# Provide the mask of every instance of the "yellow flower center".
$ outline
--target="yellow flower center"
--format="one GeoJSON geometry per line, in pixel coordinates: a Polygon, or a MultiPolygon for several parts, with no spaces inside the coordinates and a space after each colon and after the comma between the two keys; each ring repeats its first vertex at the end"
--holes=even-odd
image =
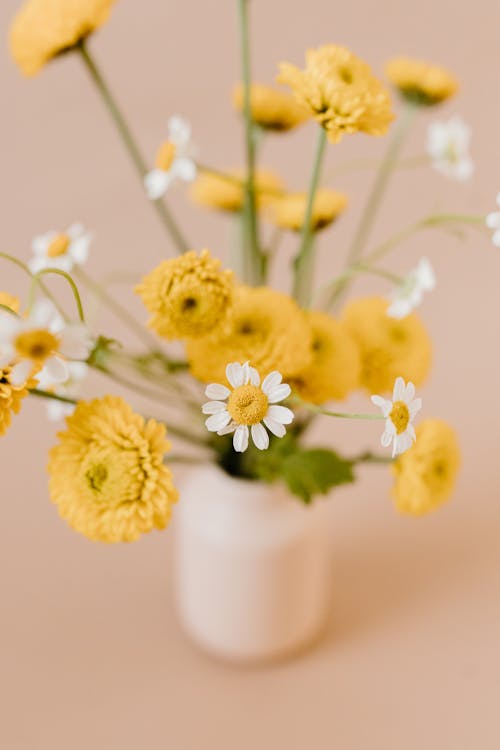
{"type": "Polygon", "coordinates": [[[14,343],[15,348],[20,358],[26,359],[30,359],[37,362],[43,362],[57,350],[59,345],[58,339],[46,329],[35,329],[30,331],[24,332],[18,335],[14,343]]]}
{"type": "Polygon", "coordinates": [[[100,493],[106,480],[108,477],[108,470],[106,466],[101,463],[92,464],[84,474],[90,488],[94,491],[100,493]]]}
{"type": "Polygon", "coordinates": [[[233,420],[238,424],[252,425],[258,423],[266,416],[268,408],[268,401],[267,397],[259,387],[249,384],[238,387],[234,390],[229,397],[227,409],[233,420]]]}
{"type": "Polygon", "coordinates": [[[167,172],[169,171],[173,163],[176,156],[176,147],[171,141],[167,141],[162,143],[158,150],[156,160],[156,167],[161,170],[167,172]]]}
{"type": "Polygon", "coordinates": [[[407,429],[410,419],[410,412],[405,402],[401,401],[394,402],[392,410],[389,416],[395,427],[398,435],[402,433],[407,429]]]}
{"type": "Polygon", "coordinates": [[[58,257],[65,254],[68,250],[71,242],[70,238],[65,234],[59,234],[53,239],[48,248],[47,252],[47,256],[51,258],[58,257]]]}

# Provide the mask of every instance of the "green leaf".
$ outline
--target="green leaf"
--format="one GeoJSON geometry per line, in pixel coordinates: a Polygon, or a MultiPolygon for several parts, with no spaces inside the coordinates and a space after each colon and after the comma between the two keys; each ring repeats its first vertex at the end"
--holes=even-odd
{"type": "Polygon", "coordinates": [[[306,504],[310,503],[313,497],[318,494],[327,494],[331,488],[343,484],[353,482],[354,478],[352,463],[343,459],[334,452],[326,449],[298,449],[284,457],[280,472],[290,491],[301,499],[306,504]]]}

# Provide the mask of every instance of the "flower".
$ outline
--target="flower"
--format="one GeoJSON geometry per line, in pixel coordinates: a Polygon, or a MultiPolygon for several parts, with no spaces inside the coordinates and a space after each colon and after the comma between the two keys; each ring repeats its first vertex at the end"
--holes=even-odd
{"type": "Polygon", "coordinates": [[[7,292],[0,292],[0,304],[8,308],[17,314],[20,310],[20,302],[19,298],[7,292]]]}
{"type": "Polygon", "coordinates": [[[316,404],[321,404],[333,399],[342,400],[359,385],[360,367],[360,357],[358,349],[353,339],[344,324],[327,314],[316,311],[307,311],[307,319],[312,330],[311,353],[311,360],[304,370],[294,377],[288,379],[293,390],[304,400],[316,404]]]}
{"type": "Polygon", "coordinates": [[[415,431],[413,425],[413,420],[422,407],[422,398],[415,399],[415,386],[409,381],[406,385],[403,377],[398,377],[395,382],[392,401],[377,395],[371,396],[371,401],[380,408],[385,419],[385,429],[381,438],[382,447],[388,447],[392,441],[393,446],[392,457],[399,455],[408,450],[416,439],[415,431]]]}
{"type": "Polygon", "coordinates": [[[50,231],[42,235],[35,237],[32,243],[34,258],[30,261],[29,266],[32,273],[37,273],[44,268],[55,268],[70,273],[75,265],[83,265],[87,260],[92,236],[80,223],[74,223],[64,232],[50,231]]]}
{"type": "Polygon", "coordinates": [[[400,512],[417,516],[422,515],[436,508],[449,499],[454,487],[461,460],[459,444],[455,432],[446,422],[436,419],[428,419],[421,422],[416,429],[417,441],[413,447],[393,463],[392,468],[395,478],[393,493],[396,507],[400,512]]]}
{"type": "Polygon", "coordinates": [[[434,168],[446,176],[461,181],[470,178],[474,170],[474,164],[469,154],[470,136],[470,129],[460,117],[454,116],[447,121],[431,123],[428,129],[427,146],[427,151],[431,158],[434,168]]]}
{"type": "Polygon", "coordinates": [[[381,298],[374,297],[355,300],[347,305],[342,316],[348,330],[357,344],[361,359],[360,384],[370,393],[389,392],[399,374],[406,380],[410,380],[418,386],[424,382],[430,369],[432,350],[430,338],[423,324],[417,315],[413,313],[400,320],[389,317],[386,313],[390,303],[381,298]]]}
{"type": "MultiPolygon", "coordinates": [[[[308,193],[289,193],[273,199],[269,203],[268,217],[279,228],[300,232],[303,227],[307,209],[308,193]]],[[[318,231],[330,225],[343,211],[347,204],[346,195],[328,188],[319,188],[316,192],[313,203],[311,218],[311,227],[313,231],[318,231]]]]}
{"type": "MultiPolygon", "coordinates": [[[[198,176],[191,189],[190,194],[194,202],[204,207],[232,213],[241,211],[243,207],[245,198],[244,186],[246,177],[242,170],[230,170],[227,174],[205,171],[198,176]]],[[[255,188],[257,209],[267,204],[271,199],[281,194],[283,190],[283,183],[279,176],[271,170],[265,169],[257,169],[255,175],[255,188]]]]}
{"type": "Polygon", "coordinates": [[[5,434],[11,423],[12,413],[16,414],[20,412],[22,400],[30,393],[28,389],[35,386],[35,381],[31,380],[23,382],[11,382],[12,368],[10,365],[0,365],[0,436],[5,434]]]}
{"type": "MultiPolygon", "coordinates": [[[[500,211],[496,211],[488,214],[486,218],[486,226],[490,229],[494,230],[492,241],[496,247],[500,247],[500,211]]],[[[498,193],[496,201],[498,206],[500,206],[500,193],[498,193]]]]}
{"type": "Polygon", "coordinates": [[[155,168],[145,175],[144,182],[148,196],[152,201],[160,198],[176,180],[191,182],[196,178],[196,164],[192,157],[193,149],[191,143],[191,127],[188,121],[179,116],[172,116],[167,123],[167,129],[168,139],[161,144],[157,153],[155,168]]]}
{"type": "Polygon", "coordinates": [[[10,378],[11,382],[18,384],[25,382],[35,369],[41,378],[48,377],[54,383],[63,383],[69,376],[67,359],[85,360],[92,349],[92,342],[87,327],[82,324],[65,324],[56,313],[54,307],[47,299],[36,303],[27,318],[22,318],[0,311],[0,367],[8,365],[12,367],[10,378]]]}
{"type": "MultiPolygon", "coordinates": [[[[309,112],[297,102],[294,97],[287,92],[268,85],[253,83],[250,90],[250,105],[252,120],[263,129],[279,132],[289,131],[309,119],[309,112]]],[[[244,92],[242,84],[238,84],[233,91],[233,103],[236,110],[241,113],[244,111],[244,92]]]]}
{"type": "Polygon", "coordinates": [[[431,291],[435,288],[436,284],[435,275],[432,266],[427,258],[422,258],[416,268],[409,273],[395,289],[390,297],[392,301],[390,305],[387,309],[387,315],[394,318],[401,319],[410,314],[422,301],[424,292],[431,291]]]}
{"type": "Polygon", "coordinates": [[[242,362],[250,361],[261,372],[281,371],[286,377],[299,374],[311,360],[311,331],[304,313],[289,296],[269,288],[240,286],[235,291],[233,308],[228,328],[218,336],[187,341],[187,354],[192,374],[202,382],[215,382],[223,380],[227,362],[237,361],[242,362]]]}
{"type": "Polygon", "coordinates": [[[66,419],[67,429],[58,434],[59,444],[50,450],[49,465],[51,499],[58,507],[58,511],[71,527],[92,540],[111,543],[135,541],[142,533],[167,527],[173,506],[179,496],[173,484],[171,471],[163,462],[165,453],[170,449],[165,426],[151,419],[146,422],[143,417],[135,413],[123,399],[110,396],[88,402],[79,402],[72,416],[66,419]]]}
{"type": "Polygon", "coordinates": [[[53,58],[75,47],[108,20],[114,0],[27,0],[15,16],[10,29],[10,48],[12,57],[25,76],[34,76],[53,58]]]}
{"type": "Polygon", "coordinates": [[[245,364],[235,363],[228,364],[226,368],[226,378],[233,391],[221,384],[210,384],[206,390],[206,396],[212,400],[203,405],[202,410],[204,414],[210,415],[205,422],[207,429],[220,435],[234,433],[233,444],[235,452],[243,452],[248,448],[249,432],[256,447],[261,450],[269,448],[269,436],[262,422],[271,433],[281,438],[287,433],[284,425],[292,423],[294,413],[287,407],[276,405],[290,395],[291,389],[289,385],[282,383],[282,375],[277,371],[270,372],[261,384],[258,372],[246,362],[245,364]]]}
{"type": "Polygon", "coordinates": [[[212,258],[208,250],[202,250],[199,255],[194,251],[190,251],[178,257],[164,261],[142,280],[136,291],[152,316],[148,322],[148,326],[161,336],[168,339],[196,338],[210,334],[216,329],[223,329],[230,315],[233,296],[233,273],[228,270],[222,270],[220,261],[212,258]]]}
{"type": "MultiPolygon", "coordinates": [[[[54,384],[45,372],[37,375],[38,387],[59,396],[75,399],[79,396],[81,382],[87,377],[89,369],[87,365],[83,362],[74,361],[67,363],[68,369],[68,379],[62,384],[54,384]]],[[[48,420],[55,422],[62,420],[65,416],[70,416],[75,411],[75,404],[65,402],[54,399],[48,399],[46,404],[48,420]]]]}
{"type": "Polygon", "coordinates": [[[397,57],[390,60],[385,66],[387,76],[403,97],[413,103],[428,106],[437,104],[453,96],[458,91],[458,82],[455,77],[444,68],[433,64],[411,58],[397,57]]]}
{"type": "Polygon", "coordinates": [[[394,117],[391,108],[390,99],[387,91],[372,73],[369,66],[343,46],[328,45],[306,52],[306,68],[302,70],[288,63],[281,63],[278,81],[290,86],[298,102],[305,107],[327,132],[330,141],[336,143],[346,134],[362,132],[372,135],[384,135],[394,117]]]}

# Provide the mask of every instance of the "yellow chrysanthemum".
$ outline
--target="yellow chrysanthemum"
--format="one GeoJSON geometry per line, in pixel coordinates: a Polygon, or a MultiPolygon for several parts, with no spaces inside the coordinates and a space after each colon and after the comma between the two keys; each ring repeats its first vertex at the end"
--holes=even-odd
{"type": "Polygon", "coordinates": [[[28,394],[28,388],[34,387],[35,381],[31,380],[20,385],[15,385],[10,382],[11,367],[7,366],[5,367],[0,367],[0,436],[5,434],[11,423],[12,417],[12,413],[18,414],[21,408],[21,402],[28,394]]]}
{"type": "MultiPolygon", "coordinates": [[[[194,202],[204,207],[229,212],[240,212],[244,204],[244,173],[240,170],[232,170],[225,176],[210,172],[201,172],[191,187],[190,196],[194,202]]],[[[277,174],[268,169],[257,169],[255,177],[256,200],[258,209],[268,203],[270,199],[280,194],[283,190],[283,182],[277,174]]]]}
{"type": "Polygon", "coordinates": [[[371,394],[391,391],[398,375],[418,386],[422,384],[427,376],[431,365],[432,351],[430,338],[420,318],[414,313],[402,319],[395,319],[387,316],[388,301],[375,297],[356,300],[347,305],[343,314],[343,320],[358,346],[361,358],[361,384],[371,394]]]}
{"type": "MultiPolygon", "coordinates": [[[[270,201],[268,207],[268,216],[270,221],[280,228],[297,232],[301,231],[304,224],[307,208],[308,197],[307,193],[289,193],[270,201]]],[[[313,204],[311,219],[311,227],[315,232],[328,226],[343,212],[347,205],[347,197],[343,194],[328,188],[319,188],[316,192],[313,204]]]]}
{"type": "Polygon", "coordinates": [[[420,516],[434,509],[446,501],[452,493],[461,461],[458,441],[454,431],[444,420],[428,419],[421,422],[416,429],[416,441],[412,447],[395,461],[392,467],[396,478],[393,495],[397,509],[403,513],[420,516]]]}
{"type": "Polygon", "coordinates": [[[122,398],[107,396],[90,402],[79,402],[73,415],[67,418],[67,429],[58,434],[60,443],[50,450],[49,466],[51,499],[58,507],[60,515],[76,530],[92,540],[111,543],[135,541],[141,534],[166,527],[171,516],[172,506],[178,499],[178,493],[173,485],[171,471],[164,464],[163,459],[170,446],[166,438],[166,427],[151,419],[146,422],[143,417],[135,413],[122,398]]]}
{"type": "Polygon", "coordinates": [[[290,386],[301,398],[315,404],[321,404],[331,400],[344,400],[350,392],[359,386],[360,368],[360,358],[358,349],[343,323],[329,315],[318,311],[309,311],[307,315],[312,331],[311,353],[312,357],[307,367],[298,375],[288,379],[290,386]]]}
{"type": "Polygon", "coordinates": [[[164,261],[142,280],[136,291],[152,316],[147,325],[166,339],[196,338],[208,335],[213,331],[224,327],[230,314],[233,295],[233,273],[228,270],[222,270],[220,261],[212,258],[208,250],[204,250],[198,255],[194,250],[178,257],[164,261]]]}
{"type": "Polygon", "coordinates": [[[203,339],[188,341],[187,352],[191,370],[194,376],[204,382],[225,382],[226,365],[231,362],[249,362],[264,376],[274,370],[278,370],[286,377],[299,373],[306,367],[310,360],[311,331],[304,313],[289,296],[266,287],[255,288],[242,286],[237,288],[229,330],[216,339],[215,344],[212,339],[203,339]]]}
{"type": "Polygon", "coordinates": [[[312,115],[326,130],[330,141],[336,143],[346,134],[361,132],[377,136],[385,134],[394,116],[392,112],[389,94],[372,72],[368,65],[345,48],[337,45],[328,45],[306,52],[306,68],[302,70],[288,63],[281,63],[278,81],[289,85],[299,103],[310,111],[312,115]]]}
{"type": "Polygon", "coordinates": [[[403,97],[414,103],[424,105],[432,105],[437,104],[453,96],[457,92],[459,85],[455,77],[444,68],[422,61],[404,57],[399,57],[391,60],[386,64],[386,74],[393,84],[399,90],[403,97]]]}
{"type": "Polygon", "coordinates": [[[107,21],[115,0],[27,0],[14,18],[10,31],[10,50],[13,58],[25,76],[32,76],[39,72],[52,58],[74,47],[107,21]]]}
{"type": "MultiPolygon", "coordinates": [[[[288,131],[303,123],[311,117],[309,111],[299,104],[290,93],[265,84],[253,83],[250,90],[250,105],[252,118],[255,123],[264,129],[280,132],[288,131]]],[[[241,113],[244,109],[244,98],[243,87],[240,83],[233,91],[233,103],[236,110],[241,113]]]]}
{"type": "Polygon", "coordinates": [[[0,292],[0,305],[7,307],[17,314],[20,310],[20,302],[19,298],[7,292],[0,292]]]}

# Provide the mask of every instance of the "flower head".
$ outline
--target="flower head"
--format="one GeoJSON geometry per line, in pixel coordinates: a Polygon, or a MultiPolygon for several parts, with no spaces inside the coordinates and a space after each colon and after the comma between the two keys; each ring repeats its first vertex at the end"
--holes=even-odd
{"type": "Polygon", "coordinates": [[[395,380],[400,375],[418,386],[423,383],[430,369],[432,350],[430,338],[420,318],[413,313],[400,320],[392,318],[387,315],[389,303],[381,298],[374,297],[354,300],[347,305],[343,313],[343,319],[348,330],[357,344],[361,360],[360,384],[371,393],[382,393],[391,391],[395,380]]]}
{"type": "Polygon", "coordinates": [[[34,387],[36,383],[33,379],[23,382],[12,382],[11,378],[12,374],[12,367],[8,365],[0,365],[0,436],[5,434],[11,423],[12,413],[17,414],[21,408],[21,402],[29,393],[28,389],[34,387]]]}
{"type": "MultiPolygon", "coordinates": [[[[298,232],[302,231],[306,215],[308,198],[307,193],[289,193],[273,199],[269,203],[268,215],[272,223],[281,228],[298,232]]],[[[347,204],[346,195],[328,188],[319,188],[316,192],[313,203],[311,218],[311,227],[313,231],[318,231],[328,226],[337,219],[344,210],[347,204]]]]}
{"type": "Polygon", "coordinates": [[[233,295],[233,275],[231,271],[221,269],[220,261],[212,258],[207,249],[198,254],[194,250],[163,262],[144,278],[136,290],[152,316],[148,322],[149,327],[161,336],[168,339],[197,338],[225,328],[231,311],[233,295]]]}
{"type": "Polygon", "coordinates": [[[59,443],[50,452],[49,466],[51,499],[58,507],[60,515],[76,530],[92,540],[111,543],[135,541],[142,533],[165,528],[171,516],[172,505],[177,501],[178,493],[173,485],[171,471],[164,464],[164,454],[170,449],[165,426],[151,419],[146,422],[143,417],[135,413],[122,398],[107,396],[88,402],[79,402],[73,415],[67,418],[67,429],[59,434],[59,443]]]}
{"type": "Polygon", "coordinates": [[[70,273],[75,265],[82,265],[87,261],[92,235],[80,224],[74,223],[65,232],[50,231],[34,238],[32,245],[34,256],[29,264],[30,269],[34,274],[45,268],[55,268],[70,273]]]}
{"type": "Polygon", "coordinates": [[[474,164],[469,154],[470,138],[470,129],[460,117],[454,116],[447,121],[431,123],[428,130],[427,151],[432,160],[433,165],[435,169],[450,178],[462,181],[469,179],[474,172],[474,164]]]}
{"type": "Polygon", "coordinates": [[[415,388],[412,382],[405,383],[404,378],[398,377],[395,382],[392,401],[375,394],[370,398],[374,404],[380,408],[385,419],[385,429],[381,438],[382,447],[388,447],[392,441],[393,447],[392,458],[408,450],[416,439],[415,431],[413,425],[413,420],[422,407],[422,398],[415,398],[415,388]]]}
{"type": "Polygon", "coordinates": [[[7,292],[0,292],[0,304],[8,308],[17,314],[19,313],[21,304],[19,298],[7,292]]]}
{"type": "MultiPolygon", "coordinates": [[[[245,198],[244,184],[246,179],[243,170],[230,170],[226,175],[207,171],[199,174],[190,191],[191,198],[196,203],[204,207],[231,213],[241,212],[245,198]]],[[[266,205],[283,191],[283,182],[277,174],[269,169],[256,169],[255,178],[256,204],[258,209],[266,205]]]]}
{"type": "Polygon", "coordinates": [[[416,429],[417,442],[402,456],[393,463],[392,467],[395,478],[393,495],[397,509],[403,513],[420,516],[436,508],[449,499],[454,487],[461,460],[459,444],[454,430],[444,421],[435,419],[428,419],[421,422],[416,429]]]}
{"type": "Polygon", "coordinates": [[[344,134],[363,132],[370,135],[382,135],[386,133],[393,117],[388,93],[372,72],[368,65],[345,48],[337,45],[327,45],[314,50],[309,50],[306,55],[306,68],[302,70],[288,63],[281,63],[278,81],[290,86],[297,99],[326,130],[330,141],[334,143],[340,141],[344,134]]]}
{"type": "Polygon", "coordinates": [[[163,196],[170,186],[177,180],[192,182],[196,176],[196,165],[193,159],[193,148],[191,142],[191,127],[188,121],[179,116],[173,116],[167,122],[167,140],[162,143],[158,149],[155,168],[145,176],[144,182],[147,193],[151,200],[156,200],[163,196]]]}
{"type": "Polygon", "coordinates": [[[387,315],[394,318],[401,319],[410,314],[422,301],[424,293],[428,291],[432,291],[436,285],[435,275],[432,266],[427,258],[422,258],[416,268],[412,270],[394,290],[391,296],[391,303],[387,310],[387,315]]]}
{"type": "Polygon", "coordinates": [[[233,444],[235,452],[243,452],[247,449],[250,432],[255,446],[262,451],[269,447],[269,436],[264,426],[277,437],[283,437],[286,432],[285,425],[291,423],[294,416],[292,411],[286,407],[277,405],[291,394],[290,386],[282,382],[282,375],[277,371],[270,372],[261,384],[259,373],[247,363],[229,363],[226,368],[226,378],[231,388],[221,384],[210,384],[206,390],[206,396],[211,399],[202,408],[203,413],[210,415],[206,421],[207,429],[220,435],[234,433],[233,444]]]}
{"type": "MultiPolygon", "coordinates": [[[[252,120],[263,129],[279,132],[288,131],[305,122],[310,116],[308,110],[301,106],[290,93],[273,87],[257,83],[252,83],[250,91],[250,105],[252,120]]],[[[244,109],[244,94],[243,87],[240,83],[233,91],[233,103],[236,110],[241,113],[244,109]]]]}
{"type": "Polygon", "coordinates": [[[359,385],[360,367],[360,357],[358,349],[353,339],[344,324],[327,314],[317,311],[307,311],[307,319],[312,330],[311,351],[311,359],[308,365],[296,376],[289,378],[289,382],[293,389],[303,400],[316,404],[321,404],[331,400],[342,400],[359,385]]]}
{"type": "Polygon", "coordinates": [[[398,57],[390,60],[386,65],[386,75],[404,98],[415,104],[430,106],[437,104],[453,96],[458,91],[458,83],[455,77],[444,68],[424,61],[403,57],[398,57]]]}
{"type": "MultiPolygon", "coordinates": [[[[496,211],[488,214],[486,218],[486,226],[490,229],[494,230],[492,240],[493,244],[497,247],[500,247],[500,211],[496,211]]],[[[496,202],[499,207],[500,205],[500,193],[498,193],[496,202]]]]}
{"type": "Polygon", "coordinates": [[[32,76],[39,72],[51,59],[73,48],[108,20],[114,0],[27,0],[14,18],[10,30],[10,48],[12,56],[24,75],[32,76]]]}
{"type": "Polygon", "coordinates": [[[187,353],[192,374],[202,382],[218,382],[224,379],[227,362],[237,361],[242,362],[250,361],[261,372],[281,371],[287,377],[301,372],[311,359],[311,331],[304,313],[289,296],[267,287],[250,287],[242,286],[236,288],[232,313],[228,329],[214,338],[206,338],[188,341],[187,353]]]}

